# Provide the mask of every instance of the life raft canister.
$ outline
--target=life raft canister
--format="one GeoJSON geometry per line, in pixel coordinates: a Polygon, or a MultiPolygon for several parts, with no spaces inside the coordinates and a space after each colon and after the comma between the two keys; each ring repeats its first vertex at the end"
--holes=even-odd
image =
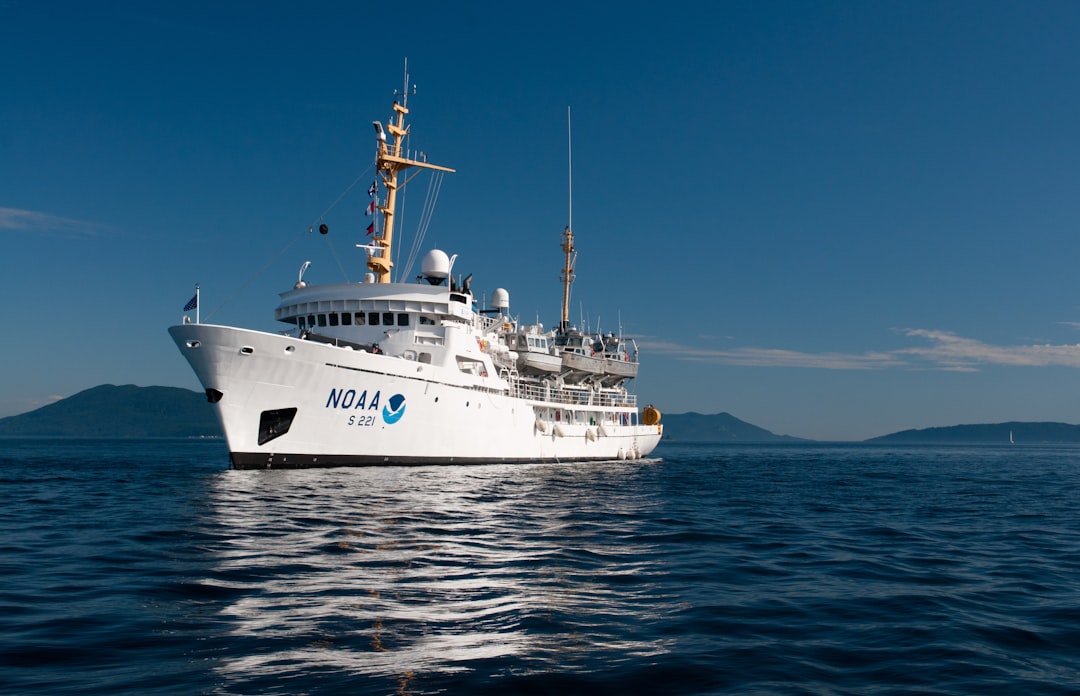
{"type": "Polygon", "coordinates": [[[651,405],[642,410],[641,422],[645,425],[649,426],[659,424],[661,420],[661,415],[660,411],[651,405]]]}

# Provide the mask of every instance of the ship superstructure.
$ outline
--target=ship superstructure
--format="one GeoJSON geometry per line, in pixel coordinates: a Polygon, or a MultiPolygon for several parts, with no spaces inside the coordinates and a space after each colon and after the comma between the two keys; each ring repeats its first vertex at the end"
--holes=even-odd
{"type": "Polygon", "coordinates": [[[663,435],[659,412],[651,406],[641,410],[626,383],[637,375],[637,357],[626,352],[620,336],[591,336],[575,332],[566,322],[574,238],[564,236],[564,296],[562,321],[555,331],[521,324],[510,315],[509,292],[499,288],[492,293],[491,310],[478,310],[469,279],[457,280],[453,274],[454,257],[436,249],[427,252],[415,282],[394,281],[393,256],[397,195],[403,185],[402,173],[414,168],[450,172],[454,170],[407,156],[407,92],[393,103],[393,119],[384,125],[376,121],[376,173],[383,196],[377,208],[380,222],[366,248],[368,272],[362,282],[318,285],[303,281],[303,267],[293,288],[283,293],[274,317],[290,327],[286,333],[274,333],[187,321],[168,330],[195,372],[221,420],[233,465],[238,468],[287,468],[347,465],[610,460],[642,457],[650,453],[663,435]]]}

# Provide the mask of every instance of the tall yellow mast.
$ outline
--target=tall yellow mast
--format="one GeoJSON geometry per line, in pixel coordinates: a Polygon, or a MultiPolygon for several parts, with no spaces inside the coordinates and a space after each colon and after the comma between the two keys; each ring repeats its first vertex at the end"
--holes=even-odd
{"type": "Polygon", "coordinates": [[[409,168],[416,167],[453,173],[452,169],[409,158],[404,147],[405,136],[409,134],[409,127],[404,123],[407,112],[408,74],[406,70],[402,103],[394,102],[395,120],[387,124],[385,130],[379,121],[373,121],[377,140],[376,170],[387,192],[385,204],[378,208],[382,215],[383,224],[373,240],[380,248],[370,253],[367,263],[368,268],[373,272],[378,283],[390,283],[391,279],[394,220],[397,193],[409,180],[399,183],[399,174],[409,168]],[[387,131],[392,136],[393,142],[388,144],[387,131]]]}
{"type": "Polygon", "coordinates": [[[561,272],[561,278],[563,285],[562,309],[560,329],[564,331],[569,328],[569,306],[571,285],[575,277],[574,270],[575,251],[573,241],[573,232],[568,224],[563,233],[561,247],[564,252],[564,266],[561,272]]]}

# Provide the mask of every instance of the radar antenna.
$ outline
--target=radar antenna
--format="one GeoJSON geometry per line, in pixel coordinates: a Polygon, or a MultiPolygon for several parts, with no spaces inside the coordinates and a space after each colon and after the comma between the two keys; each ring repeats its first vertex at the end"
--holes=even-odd
{"type": "Polygon", "coordinates": [[[575,278],[574,265],[576,258],[572,228],[572,148],[570,106],[567,110],[568,156],[568,223],[563,233],[561,247],[564,253],[564,265],[560,275],[563,286],[563,292],[560,331],[566,331],[569,327],[569,312],[571,289],[571,284],[575,278]]]}

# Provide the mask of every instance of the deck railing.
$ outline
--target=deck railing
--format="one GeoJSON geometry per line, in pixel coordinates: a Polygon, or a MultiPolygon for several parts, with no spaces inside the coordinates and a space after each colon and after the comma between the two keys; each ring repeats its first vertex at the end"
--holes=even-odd
{"type": "Polygon", "coordinates": [[[517,381],[511,382],[510,389],[511,395],[516,397],[567,405],[618,407],[619,406],[636,406],[636,395],[623,392],[607,391],[596,391],[588,389],[563,387],[552,387],[524,382],[517,381]]]}

